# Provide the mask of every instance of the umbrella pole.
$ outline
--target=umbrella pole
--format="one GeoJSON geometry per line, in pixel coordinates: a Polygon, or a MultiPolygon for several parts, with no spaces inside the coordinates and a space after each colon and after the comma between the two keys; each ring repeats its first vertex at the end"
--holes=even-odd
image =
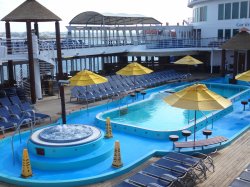
{"type": "MultiPolygon", "coordinates": [[[[86,96],[87,107],[87,115],[88,113],[88,99],[86,96]]],[[[86,87],[86,95],[87,97],[87,85],[86,87]]]]}
{"type": "Polygon", "coordinates": [[[196,111],[195,109],[194,118],[194,146],[195,146],[196,132],[196,111]]]}
{"type": "Polygon", "coordinates": [[[134,77],[134,92],[136,88],[135,83],[135,74],[134,77]]]}

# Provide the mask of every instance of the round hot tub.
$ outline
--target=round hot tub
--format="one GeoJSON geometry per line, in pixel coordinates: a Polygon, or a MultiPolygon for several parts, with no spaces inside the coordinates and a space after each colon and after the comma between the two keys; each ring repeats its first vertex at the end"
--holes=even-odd
{"type": "Polygon", "coordinates": [[[69,157],[87,154],[96,149],[102,145],[102,135],[101,130],[95,127],[87,125],[76,124],[65,125],[58,125],[44,128],[36,131],[32,134],[28,143],[28,150],[37,155],[56,158],[69,157]]]}
{"type": "Polygon", "coordinates": [[[33,133],[31,137],[31,141],[38,145],[55,146],[69,146],[88,143],[93,141],[97,139],[101,136],[101,131],[97,128],[92,126],[75,124],[73,125],[67,125],[63,124],[65,125],[58,125],[41,129],[33,133]]]}

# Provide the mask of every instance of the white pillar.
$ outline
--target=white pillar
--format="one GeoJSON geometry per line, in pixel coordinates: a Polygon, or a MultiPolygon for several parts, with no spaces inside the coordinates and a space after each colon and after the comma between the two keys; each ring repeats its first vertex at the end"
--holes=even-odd
{"type": "Polygon", "coordinates": [[[33,47],[34,67],[35,80],[35,84],[36,98],[38,99],[42,99],[41,80],[40,75],[40,69],[38,57],[39,53],[38,43],[38,39],[36,35],[34,34],[36,33],[32,33],[32,41],[33,47]]]}

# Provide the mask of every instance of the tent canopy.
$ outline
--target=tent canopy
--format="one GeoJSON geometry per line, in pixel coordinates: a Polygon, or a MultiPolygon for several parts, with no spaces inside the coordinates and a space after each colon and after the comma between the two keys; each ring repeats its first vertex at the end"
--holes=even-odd
{"type": "Polygon", "coordinates": [[[126,14],[117,14],[103,13],[103,14],[96,12],[92,11],[88,11],[79,14],[72,19],[69,23],[70,24],[77,24],[96,25],[126,25],[145,24],[162,24],[159,21],[151,17],[146,17],[142,15],[126,14]]]}

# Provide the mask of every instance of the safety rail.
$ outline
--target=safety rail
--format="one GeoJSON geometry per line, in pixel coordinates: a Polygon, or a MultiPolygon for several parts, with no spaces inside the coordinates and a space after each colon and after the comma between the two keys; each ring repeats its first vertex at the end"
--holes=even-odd
{"type": "Polygon", "coordinates": [[[14,138],[17,132],[18,132],[19,136],[19,138],[20,144],[22,140],[21,139],[20,130],[21,126],[25,125],[30,124],[30,132],[32,135],[33,131],[33,126],[34,126],[36,122],[35,115],[35,111],[31,110],[27,110],[26,112],[32,112],[33,116],[33,121],[29,119],[29,121],[26,117],[25,119],[26,116],[24,116],[20,119],[18,124],[15,126],[17,126],[11,138],[11,143],[12,153],[13,165],[15,165],[15,158],[14,143],[14,138]]]}
{"type": "MultiPolygon", "coordinates": [[[[215,48],[220,46],[226,41],[225,39],[211,38],[192,39],[171,37],[167,35],[143,35],[139,36],[130,36],[128,40],[127,38],[125,43],[124,38],[120,37],[109,38],[109,39],[100,41],[100,38],[96,37],[91,37],[89,41],[91,41],[94,43],[89,43],[87,40],[85,44],[83,41],[84,38],[73,39],[69,38],[61,38],[61,50],[74,49],[88,48],[101,47],[109,47],[139,45],[146,45],[146,49],[152,49],[175,48],[195,48],[200,47],[204,48],[206,47],[211,48],[215,48]]],[[[28,52],[27,43],[26,39],[2,39],[0,45],[1,46],[8,46],[7,51],[8,54],[19,54],[28,52]]],[[[56,50],[57,46],[56,45],[56,39],[52,38],[52,39],[43,40],[39,40],[39,51],[51,51],[56,50]]],[[[46,55],[52,58],[54,55],[53,53],[46,55]]]]}

